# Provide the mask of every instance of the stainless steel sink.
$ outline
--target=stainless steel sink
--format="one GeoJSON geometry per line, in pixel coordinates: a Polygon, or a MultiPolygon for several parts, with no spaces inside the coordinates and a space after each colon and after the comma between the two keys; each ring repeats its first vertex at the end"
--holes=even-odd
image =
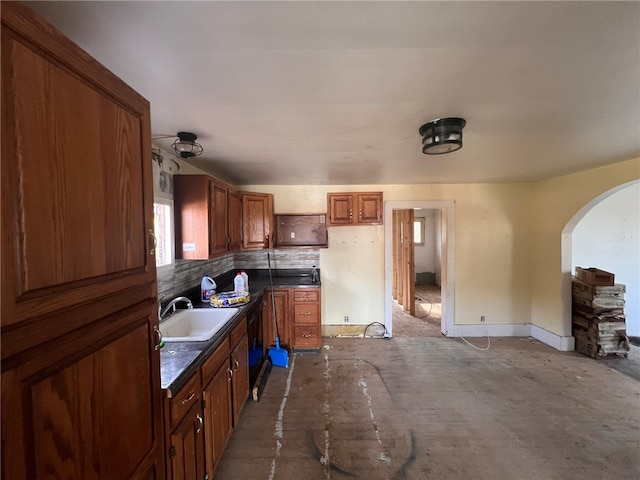
{"type": "Polygon", "coordinates": [[[213,337],[237,312],[240,308],[198,308],[196,309],[190,309],[178,310],[167,319],[160,323],[159,328],[164,342],[206,341],[213,337]]]}

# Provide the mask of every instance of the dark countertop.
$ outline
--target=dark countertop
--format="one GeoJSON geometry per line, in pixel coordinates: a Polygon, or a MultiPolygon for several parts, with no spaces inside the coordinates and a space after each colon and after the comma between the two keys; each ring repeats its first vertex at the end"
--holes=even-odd
{"type": "MultiPolygon", "coordinates": [[[[238,323],[242,317],[246,313],[259,301],[269,284],[269,276],[256,275],[249,280],[250,302],[242,307],[227,324],[208,341],[200,342],[166,342],[164,346],[160,351],[161,379],[161,388],[166,391],[166,395],[170,398],[181,388],[215,349],[221,344],[225,337],[238,323]]],[[[320,282],[311,282],[311,277],[307,275],[273,275],[273,288],[302,287],[321,287],[320,282]]],[[[194,302],[194,308],[215,308],[200,302],[194,302]]],[[[233,285],[227,285],[223,288],[219,288],[218,292],[233,290],[233,285]]]]}

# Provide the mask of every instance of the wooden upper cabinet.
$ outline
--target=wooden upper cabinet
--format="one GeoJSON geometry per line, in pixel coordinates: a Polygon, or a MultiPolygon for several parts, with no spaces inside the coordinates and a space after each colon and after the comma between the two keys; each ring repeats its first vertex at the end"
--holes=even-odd
{"type": "Polygon", "coordinates": [[[174,175],[175,235],[175,254],[177,259],[208,259],[211,253],[210,249],[212,245],[210,219],[213,213],[212,192],[210,186],[212,177],[205,175],[174,175]]]}
{"type": "MultiPolygon", "coordinates": [[[[54,312],[65,312],[72,306],[127,289],[155,283],[156,270],[153,252],[153,200],[149,103],[21,3],[3,2],[1,38],[2,50],[1,170],[2,228],[1,249],[2,271],[2,357],[13,352],[17,339],[26,347],[43,339],[34,337],[28,326],[33,318],[42,318],[54,312]]],[[[58,325],[55,333],[61,334],[95,320],[104,313],[92,311],[84,318],[68,318],[58,325]]],[[[129,299],[131,306],[143,297],[129,299]]],[[[117,309],[125,308],[127,303],[118,303],[117,309]]]]}
{"type": "Polygon", "coordinates": [[[211,221],[210,228],[211,233],[210,240],[210,254],[214,255],[227,252],[229,240],[228,209],[228,188],[225,184],[212,180],[210,184],[211,211],[210,216],[211,221]]]}
{"type": "Polygon", "coordinates": [[[271,248],[273,245],[273,237],[272,233],[274,225],[273,218],[273,195],[269,194],[241,192],[242,204],[242,226],[243,230],[242,241],[242,248],[246,250],[249,249],[260,249],[271,248]]]}
{"type": "Polygon", "coordinates": [[[329,217],[328,222],[328,226],[350,225],[381,225],[383,222],[383,196],[382,192],[356,192],[352,193],[327,193],[327,206],[329,217]]]}
{"type": "Polygon", "coordinates": [[[228,189],[228,220],[229,242],[229,251],[233,252],[241,250],[242,240],[242,209],[241,196],[240,192],[232,189],[228,189]]]}

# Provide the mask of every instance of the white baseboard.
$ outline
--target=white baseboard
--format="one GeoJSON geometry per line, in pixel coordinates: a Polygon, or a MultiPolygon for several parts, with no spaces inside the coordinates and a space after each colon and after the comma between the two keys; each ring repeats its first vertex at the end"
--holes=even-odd
{"type": "Polygon", "coordinates": [[[531,325],[531,336],[544,343],[549,345],[554,348],[561,351],[575,351],[575,338],[572,336],[561,336],[539,327],[535,325],[531,325]]]}
{"type": "Polygon", "coordinates": [[[488,336],[493,337],[526,337],[531,336],[531,328],[530,324],[491,324],[487,325],[455,325],[446,332],[446,337],[458,337],[461,335],[465,337],[484,337],[488,336]]]}

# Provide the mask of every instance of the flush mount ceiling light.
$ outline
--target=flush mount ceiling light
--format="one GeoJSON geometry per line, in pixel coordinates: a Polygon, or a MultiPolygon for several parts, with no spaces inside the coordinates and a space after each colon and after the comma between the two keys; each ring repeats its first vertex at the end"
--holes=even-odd
{"type": "Polygon", "coordinates": [[[195,141],[197,139],[197,135],[189,132],[177,132],[178,137],[171,146],[176,153],[182,158],[190,158],[201,155],[203,152],[203,147],[195,141]]]}
{"type": "Polygon", "coordinates": [[[462,130],[466,123],[465,119],[459,118],[442,118],[434,120],[423,125],[419,128],[419,133],[422,137],[422,150],[424,154],[435,155],[449,153],[458,150],[462,147],[462,130]]]}

